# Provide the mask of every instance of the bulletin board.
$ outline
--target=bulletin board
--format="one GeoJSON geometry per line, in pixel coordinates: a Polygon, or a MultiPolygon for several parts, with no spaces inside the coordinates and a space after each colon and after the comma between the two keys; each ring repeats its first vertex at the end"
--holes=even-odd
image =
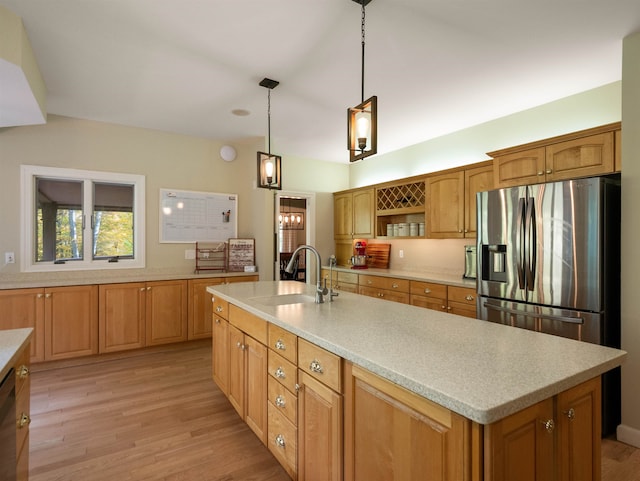
{"type": "Polygon", "coordinates": [[[190,243],[206,241],[224,241],[237,236],[237,194],[189,191],[161,188],[159,205],[160,229],[159,238],[161,243],[190,243]]]}

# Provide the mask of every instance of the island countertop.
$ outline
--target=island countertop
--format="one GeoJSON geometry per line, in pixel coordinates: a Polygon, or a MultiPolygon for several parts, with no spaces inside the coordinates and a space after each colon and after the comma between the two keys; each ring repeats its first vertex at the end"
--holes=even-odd
{"type": "Polygon", "coordinates": [[[621,365],[627,353],[620,350],[403,304],[343,292],[332,302],[317,304],[312,302],[278,305],[273,296],[297,294],[314,295],[315,288],[296,281],[264,281],[211,286],[206,289],[213,294],[389,380],[478,423],[489,424],[621,365]]]}
{"type": "Polygon", "coordinates": [[[33,330],[32,328],[21,328],[23,329],[0,330],[0,382],[13,366],[17,355],[31,338],[33,330]]]}

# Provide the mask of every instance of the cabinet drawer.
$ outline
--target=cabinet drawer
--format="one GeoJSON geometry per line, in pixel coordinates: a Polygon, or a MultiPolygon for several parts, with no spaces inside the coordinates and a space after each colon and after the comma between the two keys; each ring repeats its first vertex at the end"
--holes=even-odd
{"type": "Polygon", "coordinates": [[[359,287],[369,287],[409,293],[409,280],[404,279],[381,277],[382,276],[360,275],[359,278],[359,287]]]}
{"type": "Polygon", "coordinates": [[[295,426],[297,426],[297,396],[288,390],[273,377],[269,376],[268,379],[268,399],[277,411],[281,413],[295,426]]]}
{"type": "Polygon", "coordinates": [[[415,281],[411,280],[410,283],[410,292],[412,296],[415,295],[423,296],[437,299],[442,301],[444,305],[447,298],[447,286],[443,284],[431,283],[432,282],[415,281]]]}
{"type": "Polygon", "coordinates": [[[298,341],[298,367],[337,392],[342,393],[342,382],[341,361],[340,357],[304,340],[299,338],[298,341]]]}
{"type": "Polygon", "coordinates": [[[16,396],[19,396],[22,390],[26,385],[27,391],[26,396],[28,397],[29,388],[30,370],[30,349],[23,349],[23,350],[14,364],[15,368],[15,388],[16,396]]]}
{"type": "Polygon", "coordinates": [[[398,292],[386,289],[374,288],[360,286],[358,292],[359,294],[364,295],[371,297],[376,297],[385,300],[409,304],[410,299],[410,295],[406,292],[398,292]]]}
{"type": "Polygon", "coordinates": [[[476,305],[476,290],[471,288],[466,288],[454,286],[448,286],[448,298],[449,302],[454,302],[466,305],[470,308],[475,309],[476,305]]]}
{"type": "Polygon", "coordinates": [[[30,408],[29,390],[25,389],[21,394],[16,396],[15,412],[16,418],[16,426],[17,430],[16,437],[16,452],[20,453],[28,436],[30,419],[30,408]]]}
{"type": "Polygon", "coordinates": [[[281,413],[276,410],[275,406],[269,403],[268,408],[268,448],[293,479],[296,479],[297,463],[297,430],[293,424],[289,421],[281,413]]]}
{"type": "Polygon", "coordinates": [[[228,322],[258,341],[263,345],[267,345],[267,321],[256,316],[232,304],[229,304],[228,312],[229,312],[228,322]]]}
{"type": "Polygon", "coordinates": [[[297,373],[296,366],[284,358],[273,351],[269,350],[268,357],[268,373],[276,380],[288,389],[292,394],[296,391],[295,387],[297,382],[297,373]]]}
{"type": "Polygon", "coordinates": [[[228,320],[229,303],[226,301],[216,296],[212,296],[213,314],[228,320]]]}
{"type": "Polygon", "coordinates": [[[295,364],[297,363],[297,336],[273,324],[269,324],[268,329],[269,347],[288,360],[295,364]]]}
{"type": "Polygon", "coordinates": [[[356,273],[338,271],[336,274],[337,274],[337,278],[338,284],[358,284],[358,274],[356,273]]]}

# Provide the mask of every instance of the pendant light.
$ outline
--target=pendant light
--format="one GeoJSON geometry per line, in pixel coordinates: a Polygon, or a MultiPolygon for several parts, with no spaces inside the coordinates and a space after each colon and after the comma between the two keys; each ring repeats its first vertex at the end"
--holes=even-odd
{"type": "Polygon", "coordinates": [[[258,176],[257,183],[258,187],[278,190],[282,190],[281,167],[281,156],[272,155],[270,149],[271,145],[270,124],[271,111],[270,106],[270,98],[271,90],[277,86],[280,82],[265,78],[259,82],[259,85],[268,89],[268,152],[257,152],[257,162],[258,176]]]}
{"type": "Polygon", "coordinates": [[[353,108],[348,108],[348,147],[350,155],[350,162],[354,162],[377,153],[377,96],[373,96],[364,101],[364,78],[365,56],[365,6],[373,0],[352,0],[360,4],[362,13],[361,18],[361,103],[353,108]]]}

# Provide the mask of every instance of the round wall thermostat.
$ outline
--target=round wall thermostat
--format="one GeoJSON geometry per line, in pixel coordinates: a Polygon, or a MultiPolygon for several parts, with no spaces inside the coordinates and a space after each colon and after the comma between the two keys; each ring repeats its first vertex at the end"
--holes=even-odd
{"type": "Polygon", "coordinates": [[[228,162],[233,161],[236,157],[236,151],[234,147],[227,145],[225,145],[220,148],[220,157],[224,160],[228,162]]]}

